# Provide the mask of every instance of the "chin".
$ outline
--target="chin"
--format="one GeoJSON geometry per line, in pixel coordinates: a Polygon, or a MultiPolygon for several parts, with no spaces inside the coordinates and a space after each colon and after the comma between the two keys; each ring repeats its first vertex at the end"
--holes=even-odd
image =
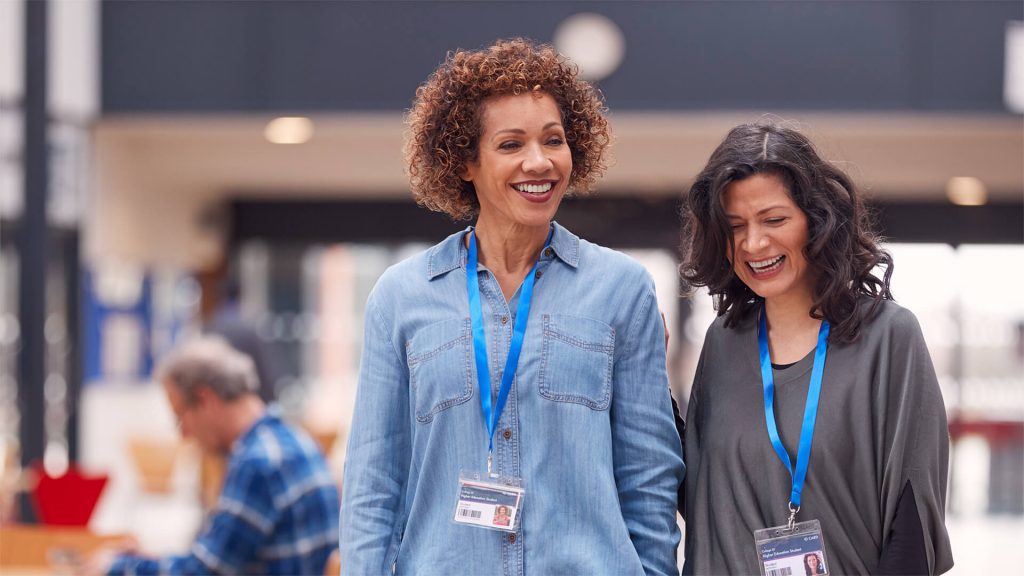
{"type": "Polygon", "coordinates": [[[517,223],[524,228],[531,229],[545,227],[549,226],[553,218],[553,214],[551,215],[547,215],[517,219],[517,223]]]}
{"type": "Polygon", "coordinates": [[[746,285],[758,296],[765,300],[785,295],[793,289],[794,285],[788,282],[775,282],[765,283],[754,281],[749,281],[743,280],[746,285]]]}

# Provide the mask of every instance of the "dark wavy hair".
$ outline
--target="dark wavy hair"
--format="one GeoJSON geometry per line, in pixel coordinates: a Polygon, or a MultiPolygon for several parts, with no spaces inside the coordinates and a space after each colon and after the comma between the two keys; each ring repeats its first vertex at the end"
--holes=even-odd
{"type": "Polygon", "coordinates": [[[810,316],[829,320],[831,327],[831,341],[852,342],[858,338],[863,323],[874,314],[882,300],[893,299],[890,289],[893,261],[891,255],[879,247],[879,239],[871,230],[870,219],[860,195],[850,178],[835,166],[821,158],[808,138],[799,132],[769,120],[734,127],[712,154],[706,166],[697,177],[682,205],[683,233],[681,275],[690,286],[706,286],[713,297],[717,314],[726,317],[726,327],[732,327],[752,316],[761,308],[762,300],[736,276],[727,256],[734,247],[734,238],[723,208],[723,195],[730,184],[757,174],[769,174],[778,177],[808,220],[808,242],[803,251],[810,266],[818,273],[810,316]],[[881,278],[875,275],[874,268],[885,268],[881,278]]]}
{"type": "Polygon", "coordinates": [[[406,118],[408,129],[404,150],[413,196],[420,205],[459,220],[472,218],[479,212],[479,204],[473,184],[462,180],[460,175],[468,163],[477,159],[483,101],[492,96],[541,92],[552,96],[558,106],[573,164],[569,180],[569,191],[583,195],[591,190],[606,167],[606,150],[612,139],[601,94],[589,83],[579,78],[577,68],[551,46],[519,38],[498,41],[492,46],[479,50],[458,50],[448,54],[446,59],[417,91],[413,105],[406,118]]]}
{"type": "Polygon", "coordinates": [[[812,576],[825,573],[822,561],[819,555],[812,552],[804,555],[803,562],[806,576],[812,576]],[[816,568],[812,570],[808,561],[812,556],[816,561],[816,568]]]}

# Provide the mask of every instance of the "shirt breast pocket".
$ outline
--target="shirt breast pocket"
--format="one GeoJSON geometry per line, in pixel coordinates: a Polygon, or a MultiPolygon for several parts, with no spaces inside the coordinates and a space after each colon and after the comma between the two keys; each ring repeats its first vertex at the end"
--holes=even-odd
{"type": "Polygon", "coordinates": [[[607,410],[611,401],[615,330],[601,321],[566,315],[546,314],[542,316],[543,327],[541,368],[539,378],[539,391],[542,397],[557,402],[580,404],[596,411],[607,410]]]}
{"type": "Polygon", "coordinates": [[[430,423],[438,413],[469,400],[472,396],[471,365],[471,345],[472,341],[470,320],[466,318],[441,321],[427,326],[417,331],[407,345],[409,372],[417,422],[430,423]]]}

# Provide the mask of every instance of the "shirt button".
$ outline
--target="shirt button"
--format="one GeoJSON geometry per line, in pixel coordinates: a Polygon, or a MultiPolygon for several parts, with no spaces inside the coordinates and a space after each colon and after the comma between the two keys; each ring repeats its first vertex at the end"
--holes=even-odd
{"type": "Polygon", "coordinates": [[[503,315],[501,318],[501,324],[506,325],[509,319],[509,317],[508,316],[503,315]]]}
{"type": "Polygon", "coordinates": [[[543,271],[542,270],[538,270],[536,273],[536,277],[539,278],[543,275],[543,271]]]}
{"type": "Polygon", "coordinates": [[[510,440],[512,434],[510,429],[506,428],[503,433],[503,436],[505,440],[510,440]]]}
{"type": "Polygon", "coordinates": [[[547,248],[544,252],[544,256],[549,257],[553,256],[553,252],[551,248],[547,248]]]}
{"type": "Polygon", "coordinates": [[[516,540],[516,536],[514,533],[509,535],[509,543],[511,544],[515,544],[516,540]]]}

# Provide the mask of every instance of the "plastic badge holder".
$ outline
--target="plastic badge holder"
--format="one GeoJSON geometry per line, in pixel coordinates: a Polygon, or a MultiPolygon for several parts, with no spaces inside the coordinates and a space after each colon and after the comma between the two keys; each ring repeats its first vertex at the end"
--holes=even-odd
{"type": "Polygon", "coordinates": [[[507,532],[516,531],[523,502],[524,490],[520,480],[513,478],[483,478],[480,474],[460,473],[458,496],[453,520],[457,523],[482,528],[507,532]]]}
{"type": "Polygon", "coordinates": [[[816,561],[819,568],[814,574],[826,575],[830,574],[824,548],[824,542],[819,521],[813,520],[796,523],[792,529],[785,526],[774,527],[756,531],[754,535],[758,554],[760,568],[762,576],[803,576],[807,573],[805,565],[816,561]]]}

